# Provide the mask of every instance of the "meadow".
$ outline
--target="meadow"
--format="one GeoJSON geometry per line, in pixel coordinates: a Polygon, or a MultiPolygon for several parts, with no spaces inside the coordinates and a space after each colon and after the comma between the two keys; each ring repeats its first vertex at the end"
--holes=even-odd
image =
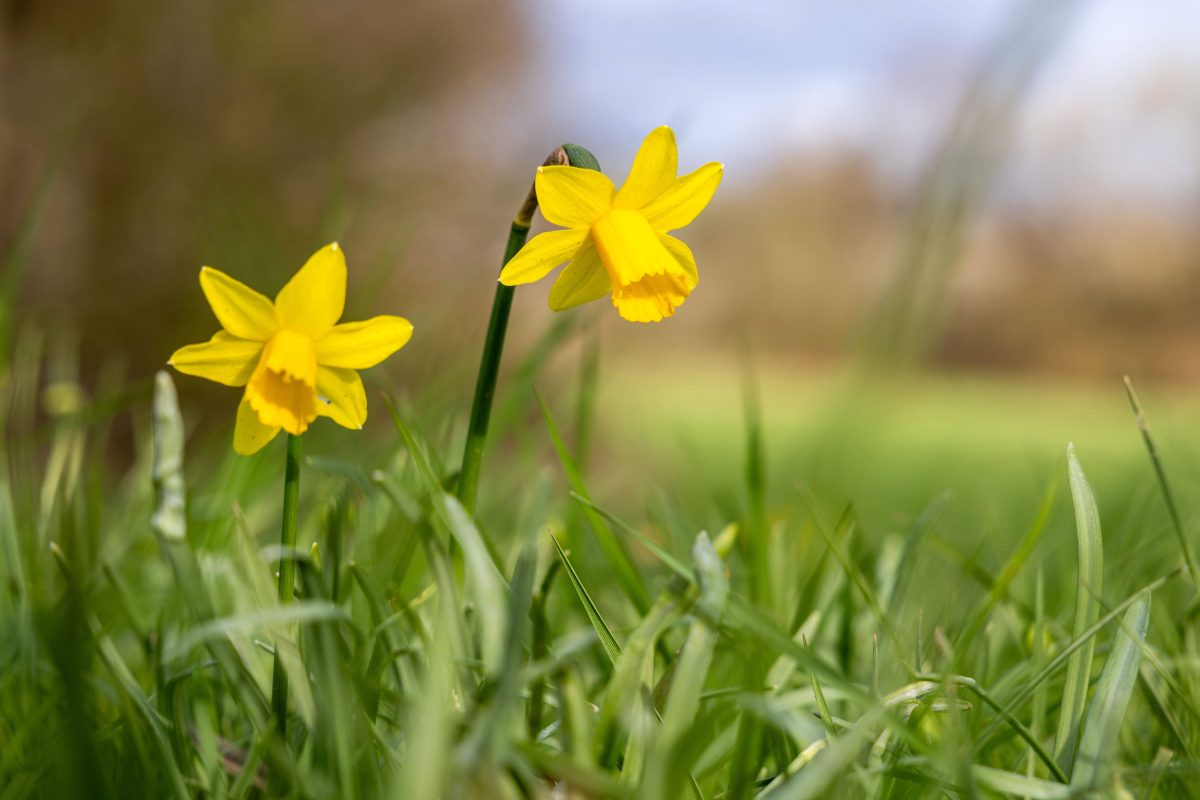
{"type": "MultiPolygon", "coordinates": [[[[529,187],[534,114],[494,133],[521,156],[472,146],[497,109],[477,75],[519,73],[530,57],[517,13],[499,22],[440,3],[379,4],[351,21],[326,8],[180,10],[153,22],[132,2],[83,22],[112,26],[114,36],[75,36],[80,20],[24,5],[10,16],[29,30],[23,83],[38,112],[21,140],[57,148],[18,171],[0,261],[0,800],[116,797],[733,800],[824,798],[1176,798],[1200,795],[1200,561],[1200,394],[1194,386],[1193,241],[1147,213],[1113,228],[1014,213],[989,227],[990,250],[973,237],[1026,91],[1058,35],[1034,35],[1035,4],[1015,16],[963,96],[927,166],[898,202],[860,163],[781,161],[772,183],[712,202],[714,226],[680,234],[696,252],[662,234],[654,273],[621,276],[598,250],[614,211],[647,210],[676,185],[674,155],[642,164],[654,192],[583,220],[529,187]],[[284,254],[343,260],[335,236],[350,250],[349,318],[405,313],[418,324],[357,348],[320,347],[341,314],[347,278],[274,302],[233,282],[276,288],[289,279],[284,254]],[[519,262],[530,227],[547,221],[602,280],[557,284],[522,287],[546,274],[519,262]],[[223,332],[207,344],[250,346],[239,368],[186,360],[197,319],[213,330],[191,267],[209,258],[231,272],[199,274],[223,332]],[[43,80],[92,81],[125,114],[43,108],[43,80]],[[973,258],[996,271],[961,308],[960,271],[973,258]],[[159,30],[198,30],[192,11],[215,33],[162,47],[159,30]],[[680,317],[641,327],[620,319],[668,317],[695,290],[680,317]],[[246,388],[242,401],[191,376],[246,388]],[[334,22],[354,35],[325,37],[334,22]]],[[[594,183],[600,166],[582,147],[562,146],[546,167],[586,166],[594,183]]],[[[724,168],[712,161],[696,170],[710,198],[724,168]]]]}
{"type": "Polygon", "coordinates": [[[226,425],[196,431],[180,415],[174,381],[163,372],[152,385],[112,380],[89,395],[79,384],[69,351],[28,329],[17,334],[5,374],[5,471],[0,502],[3,555],[0,785],[5,797],[211,796],[376,797],[1184,797],[1195,791],[1195,588],[1185,548],[1196,506],[1196,396],[1167,388],[1151,394],[1160,452],[1149,453],[1123,388],[788,368],[778,364],[719,360],[661,368],[608,358],[596,326],[563,316],[504,374],[474,517],[452,497],[465,402],[370,376],[372,411],[392,418],[365,442],[315,428],[303,467],[298,548],[279,549],[281,440],[249,459],[229,450],[226,425]],[[291,676],[288,733],[280,736],[268,702],[276,652],[291,676]],[[297,559],[296,603],[280,605],[273,587],[280,557],[297,559]],[[110,451],[113,423],[131,423],[137,450],[126,468],[110,451]],[[561,350],[577,368],[547,370],[561,350]]]}

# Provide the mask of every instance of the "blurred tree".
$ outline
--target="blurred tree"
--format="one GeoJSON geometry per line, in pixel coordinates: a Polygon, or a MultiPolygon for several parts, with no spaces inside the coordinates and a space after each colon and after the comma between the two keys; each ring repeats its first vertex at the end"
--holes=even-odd
{"type": "MultiPolygon", "coordinates": [[[[195,309],[193,286],[201,258],[210,260],[269,292],[317,245],[345,233],[346,211],[340,199],[384,190],[382,182],[413,180],[415,194],[429,162],[447,159],[413,146],[414,141],[455,142],[437,131],[447,120],[436,112],[508,75],[521,63],[521,32],[511,6],[463,0],[355,0],[339,3],[131,0],[65,3],[5,0],[0,20],[0,83],[4,97],[0,126],[0,235],[9,241],[51,159],[54,142],[73,130],[68,155],[37,228],[22,295],[23,310],[49,312],[80,327],[87,354],[130,353],[140,375],[161,362],[176,337],[199,331],[205,321],[195,309]],[[363,165],[359,152],[369,152],[373,165],[363,165]]],[[[397,220],[400,209],[390,208],[380,218],[397,220]]]]}

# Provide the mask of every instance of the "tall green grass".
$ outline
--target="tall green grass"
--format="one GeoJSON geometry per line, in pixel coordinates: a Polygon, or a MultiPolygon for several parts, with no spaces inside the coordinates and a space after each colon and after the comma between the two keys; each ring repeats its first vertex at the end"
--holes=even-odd
{"type": "MultiPolygon", "coordinates": [[[[572,417],[595,409],[561,388],[542,398],[513,386],[498,443],[520,425],[523,443],[495,459],[542,466],[508,476],[486,472],[477,517],[451,496],[455,442],[430,435],[411,403],[391,404],[391,432],[344,461],[335,450],[309,448],[294,605],[275,600],[278,452],[238,460],[211,431],[186,431],[169,378],[115,406],[76,392],[62,358],[25,333],[4,382],[5,455],[0,494],[0,797],[124,796],[797,798],[808,797],[1187,797],[1197,790],[1196,596],[1185,551],[1192,492],[1166,501],[1154,469],[1172,465],[1156,448],[1110,505],[1089,487],[1085,450],[1048,470],[1042,499],[1021,529],[960,528],[972,509],[930,487],[924,507],[891,532],[864,522],[853,505],[771,468],[772,430],[752,390],[745,394],[744,458],[726,470],[742,486],[725,497],[665,496],[645,485],[638,501],[596,490],[565,431],[604,430],[604,423],[572,417]],[[286,740],[272,726],[268,701],[274,647],[289,673],[291,717],[286,740]],[[134,420],[138,445],[132,467],[114,472],[108,430],[114,413],[134,420]],[[36,403],[49,390],[74,399],[40,422],[36,403]],[[51,385],[42,369],[57,363],[51,385]]],[[[596,391],[594,367],[580,377],[596,391]]]]}

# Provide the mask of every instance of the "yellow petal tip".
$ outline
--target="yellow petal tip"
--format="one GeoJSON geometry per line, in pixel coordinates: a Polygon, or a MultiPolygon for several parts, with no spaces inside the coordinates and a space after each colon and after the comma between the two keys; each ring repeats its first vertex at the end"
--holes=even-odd
{"type": "Polygon", "coordinates": [[[336,240],[329,245],[331,249],[335,251],[339,249],[339,244],[336,240]]]}

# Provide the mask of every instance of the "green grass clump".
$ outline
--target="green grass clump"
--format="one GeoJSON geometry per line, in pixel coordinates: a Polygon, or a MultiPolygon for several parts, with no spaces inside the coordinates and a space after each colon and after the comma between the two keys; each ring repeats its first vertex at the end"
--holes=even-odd
{"type": "MultiPolygon", "coordinates": [[[[699,441],[678,430],[661,436],[702,457],[673,467],[670,445],[621,473],[642,431],[607,416],[597,360],[583,373],[584,403],[558,389],[543,401],[528,390],[535,366],[503,396],[476,516],[452,495],[459,430],[421,399],[377,411],[372,441],[345,460],[318,437],[307,450],[295,604],[275,600],[280,445],[248,460],[226,453],[223,438],[185,429],[170,379],[161,375],[153,390],[88,397],[27,333],[4,374],[5,456],[0,484],[0,797],[629,798],[1187,797],[1195,793],[1199,724],[1195,625],[1197,597],[1186,546],[1196,498],[1181,477],[1177,496],[1164,477],[1187,453],[1146,459],[1131,417],[1125,417],[1133,462],[1102,448],[1103,490],[1091,492],[1085,443],[1064,462],[1035,436],[1024,444],[1043,460],[1022,463],[1020,476],[967,468],[1004,459],[1015,442],[872,455],[872,467],[844,487],[787,448],[808,440],[816,453],[871,446],[871,416],[847,400],[808,410],[821,437],[781,433],[774,384],[719,407],[693,409],[692,421],[724,415],[699,441]],[[272,724],[269,697],[275,648],[291,679],[287,737],[272,724]],[[117,471],[112,424],[129,419],[137,442],[131,467],[117,471]],[[741,453],[724,449],[724,426],[741,434],[741,453]],[[865,518],[845,487],[862,491],[871,512],[865,518]],[[919,472],[889,483],[888,464],[919,472]],[[611,434],[589,445],[589,430],[611,434]]],[[[967,385],[941,388],[942,419],[971,419],[983,389],[967,385]]],[[[909,436],[895,421],[921,417],[894,405],[885,422],[896,442],[909,436]]],[[[656,400],[643,396],[636,418],[653,425],[656,400]]],[[[962,420],[940,437],[970,437],[962,420]]]]}

